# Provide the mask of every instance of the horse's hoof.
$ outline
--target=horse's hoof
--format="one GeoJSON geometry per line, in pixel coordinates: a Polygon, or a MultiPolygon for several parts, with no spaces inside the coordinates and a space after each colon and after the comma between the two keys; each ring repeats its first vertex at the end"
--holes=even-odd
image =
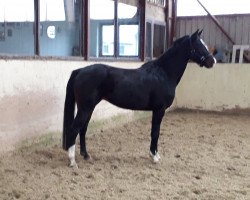
{"type": "Polygon", "coordinates": [[[161,158],[156,155],[154,155],[153,158],[153,162],[155,163],[159,163],[160,159],[161,158]]]}
{"type": "Polygon", "coordinates": [[[91,159],[90,155],[86,152],[80,152],[80,153],[84,160],[90,160],[91,159]]]}
{"type": "Polygon", "coordinates": [[[91,156],[89,154],[85,154],[83,155],[82,155],[84,160],[88,161],[91,160],[91,156]]]}
{"type": "Polygon", "coordinates": [[[78,169],[78,166],[76,162],[70,162],[69,167],[72,168],[78,169]]]}
{"type": "Polygon", "coordinates": [[[160,160],[161,159],[159,154],[157,151],[155,155],[154,156],[150,150],[150,155],[153,159],[154,164],[155,163],[158,163],[160,160]]]}

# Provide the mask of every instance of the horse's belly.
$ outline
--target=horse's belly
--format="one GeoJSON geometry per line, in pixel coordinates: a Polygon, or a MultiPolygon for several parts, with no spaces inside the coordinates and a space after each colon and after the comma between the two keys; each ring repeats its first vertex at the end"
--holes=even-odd
{"type": "Polygon", "coordinates": [[[103,98],[112,104],[122,108],[136,110],[151,110],[160,109],[165,107],[166,108],[170,107],[172,104],[174,99],[174,95],[164,94],[165,93],[152,94],[152,92],[147,91],[141,92],[143,91],[138,92],[140,91],[135,92],[135,90],[131,91],[126,91],[126,92],[117,90],[119,91],[117,91],[103,98]]]}
{"type": "Polygon", "coordinates": [[[103,98],[112,104],[113,104],[119,107],[127,109],[136,110],[144,110],[147,108],[148,104],[148,95],[144,95],[142,96],[131,93],[129,94],[115,94],[108,96],[105,98],[103,98]]]}

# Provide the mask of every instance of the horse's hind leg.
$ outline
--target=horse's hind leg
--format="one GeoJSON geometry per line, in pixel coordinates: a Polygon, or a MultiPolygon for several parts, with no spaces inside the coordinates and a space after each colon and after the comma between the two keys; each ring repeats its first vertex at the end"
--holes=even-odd
{"type": "Polygon", "coordinates": [[[75,160],[75,144],[76,138],[80,130],[80,115],[78,111],[77,114],[75,118],[71,127],[71,132],[72,132],[70,139],[71,143],[70,141],[70,147],[68,149],[68,155],[70,163],[69,167],[77,167],[77,164],[75,160]]]}
{"type": "Polygon", "coordinates": [[[68,149],[68,155],[70,163],[70,167],[77,167],[77,165],[75,159],[75,144],[76,138],[79,132],[81,132],[82,128],[84,125],[84,113],[78,110],[78,111],[72,125],[71,129],[71,133],[72,133],[68,139],[70,142],[70,147],[68,149]]]}
{"type": "Polygon", "coordinates": [[[70,163],[70,167],[77,167],[77,165],[75,159],[75,144],[76,138],[78,134],[78,131],[76,130],[71,126],[70,129],[70,133],[72,134],[69,134],[67,139],[69,147],[68,150],[68,155],[70,163]]]}
{"type": "Polygon", "coordinates": [[[80,131],[80,153],[83,157],[86,160],[90,159],[90,157],[87,151],[86,145],[86,141],[85,138],[87,130],[88,124],[90,120],[91,116],[93,112],[93,110],[90,110],[86,112],[85,113],[86,118],[84,118],[83,126],[81,130],[80,131]]]}
{"type": "MultiPolygon", "coordinates": [[[[73,122],[72,128],[76,133],[80,133],[80,152],[81,154],[86,160],[90,158],[89,154],[87,153],[86,146],[85,137],[87,129],[88,124],[92,114],[92,113],[94,109],[87,108],[89,109],[79,109],[73,122]]],[[[70,165],[71,167],[76,166],[75,155],[75,143],[69,148],[68,153],[69,158],[70,162],[70,165]]]]}

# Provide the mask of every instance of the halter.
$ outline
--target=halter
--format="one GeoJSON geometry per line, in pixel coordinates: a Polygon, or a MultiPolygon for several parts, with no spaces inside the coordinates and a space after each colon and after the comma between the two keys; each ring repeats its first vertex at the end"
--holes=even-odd
{"type": "Polygon", "coordinates": [[[191,49],[190,53],[190,57],[195,61],[202,67],[204,66],[204,61],[208,58],[212,56],[209,52],[206,56],[205,54],[205,56],[200,54],[201,53],[197,52],[196,51],[193,47],[191,40],[191,37],[189,37],[190,49],[191,49]]]}

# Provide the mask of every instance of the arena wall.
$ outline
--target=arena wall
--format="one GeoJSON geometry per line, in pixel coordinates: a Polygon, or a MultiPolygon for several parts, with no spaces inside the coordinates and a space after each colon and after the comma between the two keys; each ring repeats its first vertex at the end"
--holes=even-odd
{"type": "MultiPolygon", "coordinates": [[[[93,62],[77,61],[29,60],[0,60],[0,148],[0,152],[7,150],[12,149],[16,143],[26,138],[39,135],[62,130],[63,109],[66,84],[72,70],[81,67],[93,64],[93,62]]],[[[176,98],[172,107],[206,110],[221,111],[225,110],[240,109],[246,110],[250,108],[250,64],[218,64],[212,69],[201,68],[194,64],[189,64],[177,90],[176,94],[176,98]]],[[[106,119],[119,114],[133,115],[133,111],[124,110],[116,107],[104,101],[95,108],[92,120],[106,119]]],[[[137,68],[143,63],[139,62],[108,62],[112,66],[128,68],[137,68]]]]}
{"type": "Polygon", "coordinates": [[[211,69],[201,68],[192,62],[188,67],[178,87],[176,95],[176,107],[181,108],[196,109],[212,111],[227,111],[240,112],[238,111],[248,112],[250,109],[250,64],[216,64],[214,68],[211,69]]]}

